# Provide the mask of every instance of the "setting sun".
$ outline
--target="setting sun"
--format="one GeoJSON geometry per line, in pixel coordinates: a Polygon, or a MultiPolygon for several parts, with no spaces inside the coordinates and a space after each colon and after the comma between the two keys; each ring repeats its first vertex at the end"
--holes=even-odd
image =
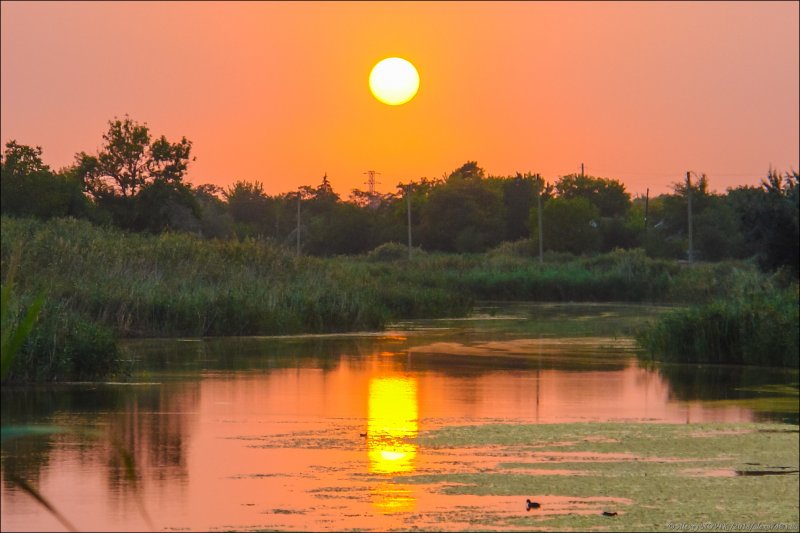
{"type": "Polygon", "coordinates": [[[416,95],[419,85],[419,75],[413,64],[406,60],[398,57],[392,57],[381,60],[373,68],[369,77],[369,83],[370,89],[376,99],[388,105],[396,106],[401,105],[409,101],[416,95]]]}

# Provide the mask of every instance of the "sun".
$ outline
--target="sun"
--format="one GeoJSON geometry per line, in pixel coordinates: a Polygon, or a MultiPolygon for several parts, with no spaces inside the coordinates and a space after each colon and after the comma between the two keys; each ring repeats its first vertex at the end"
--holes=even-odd
{"type": "Polygon", "coordinates": [[[416,94],[419,87],[419,75],[413,64],[403,58],[391,57],[380,61],[372,68],[369,78],[370,89],[376,99],[388,105],[397,106],[409,102],[416,94]]]}

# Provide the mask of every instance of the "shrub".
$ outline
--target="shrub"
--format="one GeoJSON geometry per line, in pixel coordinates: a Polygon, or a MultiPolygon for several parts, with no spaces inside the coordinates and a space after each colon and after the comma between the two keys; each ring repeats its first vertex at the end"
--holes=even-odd
{"type": "MultiPolygon", "coordinates": [[[[366,254],[366,259],[370,261],[392,261],[406,259],[408,258],[408,246],[393,242],[388,242],[378,246],[366,254]]],[[[411,253],[415,252],[413,249],[411,253]]]]}

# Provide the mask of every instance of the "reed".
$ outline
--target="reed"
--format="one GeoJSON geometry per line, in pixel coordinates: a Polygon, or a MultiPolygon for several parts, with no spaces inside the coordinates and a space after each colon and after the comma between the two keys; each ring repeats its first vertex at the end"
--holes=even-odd
{"type": "Polygon", "coordinates": [[[733,288],[732,293],[726,298],[668,313],[656,323],[638,333],[637,340],[647,351],[644,357],[670,362],[756,365],[798,368],[800,348],[798,338],[800,327],[800,319],[798,315],[798,285],[782,288],[770,286],[765,287],[733,288]]]}
{"type": "Polygon", "coordinates": [[[478,255],[426,253],[416,249],[410,261],[400,245],[386,246],[372,254],[334,258],[296,257],[291,251],[260,240],[206,240],[187,234],[137,235],[72,219],[32,220],[2,217],[2,273],[8,272],[12,248],[23,247],[16,283],[22,299],[30,303],[37,294],[47,295],[42,319],[26,345],[29,361],[38,367],[54,353],[74,354],[78,348],[66,348],[67,340],[91,354],[86,368],[63,362],[30,377],[92,374],[89,370],[108,371],[99,352],[110,351],[114,337],[147,337],[261,335],[376,330],[395,319],[465,316],[476,300],[680,302],[702,302],[718,297],[733,283],[757,285],[765,278],[750,263],[683,267],[674,262],[650,259],[641,250],[619,251],[588,258],[561,256],[540,264],[537,258],[517,254],[513,246],[478,255]],[[90,344],[81,346],[81,339],[58,333],[63,330],[74,332],[90,344]],[[55,347],[44,342],[45,332],[60,343],[55,347]]]}

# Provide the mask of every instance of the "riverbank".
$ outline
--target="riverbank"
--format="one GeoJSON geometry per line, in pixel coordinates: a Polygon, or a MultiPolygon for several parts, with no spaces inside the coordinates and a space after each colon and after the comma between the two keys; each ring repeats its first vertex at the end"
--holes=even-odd
{"type": "Polygon", "coordinates": [[[546,262],[514,254],[512,246],[477,255],[430,254],[417,250],[412,260],[390,247],[367,255],[332,258],[296,257],[290,250],[262,241],[205,240],[188,234],[133,234],[72,219],[33,220],[2,217],[2,277],[6,280],[12,253],[20,255],[8,321],[11,325],[40,293],[45,298],[38,324],[8,377],[18,380],[89,379],[114,371],[113,338],[143,337],[271,335],[381,330],[389,320],[465,316],[477,300],[665,302],[704,303],[723,297],[734,287],[773,283],[748,262],[728,262],[687,266],[670,261],[649,259],[641,250],[621,251],[585,258],[561,255],[549,255],[546,262]],[[91,361],[79,354],[92,353],[91,361]]]}

